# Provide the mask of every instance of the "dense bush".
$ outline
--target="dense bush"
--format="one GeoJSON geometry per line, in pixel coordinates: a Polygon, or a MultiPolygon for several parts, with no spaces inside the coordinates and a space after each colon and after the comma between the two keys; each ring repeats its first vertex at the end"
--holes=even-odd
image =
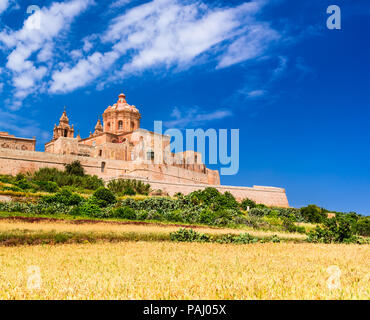
{"type": "Polygon", "coordinates": [[[73,162],[69,164],[66,164],[65,167],[65,172],[69,175],[74,175],[83,177],[85,174],[84,169],[81,164],[78,160],[73,162]]]}
{"type": "Polygon", "coordinates": [[[119,195],[133,195],[137,194],[148,195],[150,191],[150,185],[134,179],[133,180],[125,179],[116,179],[118,180],[113,180],[108,183],[107,187],[113,192],[119,195]]]}
{"type": "Polygon", "coordinates": [[[232,195],[231,193],[227,192],[221,194],[216,188],[209,187],[202,190],[198,190],[191,193],[186,197],[195,205],[204,205],[210,208],[215,211],[228,208],[230,209],[239,210],[239,204],[232,195]]]}
{"type": "Polygon", "coordinates": [[[366,217],[365,217],[358,219],[355,226],[354,227],[354,232],[359,235],[369,237],[370,235],[370,217],[368,216],[366,217]]]}
{"type": "Polygon", "coordinates": [[[61,171],[57,169],[53,168],[41,168],[32,175],[28,177],[37,184],[41,182],[52,182],[56,183],[59,187],[68,186],[72,186],[90,190],[95,190],[100,187],[104,186],[103,180],[95,176],[87,175],[81,176],[67,173],[66,171],[61,171]]]}
{"type": "Polygon", "coordinates": [[[248,206],[249,208],[250,209],[255,208],[257,204],[253,200],[246,198],[242,200],[241,205],[240,205],[243,210],[248,210],[248,206]]]}
{"type": "Polygon", "coordinates": [[[322,226],[318,226],[313,230],[309,232],[308,237],[308,241],[312,242],[335,243],[341,243],[346,242],[348,243],[357,241],[357,239],[354,235],[351,229],[349,222],[348,222],[341,218],[333,218],[329,219],[325,219],[322,226]]]}
{"type": "Polygon", "coordinates": [[[100,187],[93,193],[93,197],[94,197],[96,201],[95,203],[101,207],[107,207],[107,206],[115,203],[116,202],[116,198],[112,191],[106,188],[102,187],[100,187]]]}
{"type": "Polygon", "coordinates": [[[308,205],[307,207],[303,207],[300,211],[302,216],[307,222],[314,223],[319,223],[323,222],[326,217],[327,219],[327,215],[322,209],[315,205],[308,205]]]}
{"type": "Polygon", "coordinates": [[[252,209],[247,213],[252,216],[262,217],[268,213],[269,212],[267,212],[263,209],[258,208],[254,208],[252,209]]]}
{"type": "Polygon", "coordinates": [[[78,205],[84,201],[84,198],[79,195],[80,194],[74,193],[72,192],[70,188],[64,186],[61,190],[56,193],[57,194],[44,196],[41,199],[41,201],[51,204],[54,203],[60,203],[69,206],[74,205],[78,205]]]}
{"type": "Polygon", "coordinates": [[[243,233],[243,234],[236,235],[232,234],[228,234],[224,235],[220,238],[216,240],[216,242],[221,243],[227,243],[244,244],[257,243],[258,241],[258,239],[254,237],[247,233],[243,233]]]}
{"type": "Polygon", "coordinates": [[[121,207],[113,209],[113,217],[114,217],[131,220],[135,220],[137,217],[135,212],[136,211],[128,207],[121,207]]]}
{"type": "Polygon", "coordinates": [[[178,231],[170,233],[170,237],[171,241],[182,242],[209,242],[210,240],[210,236],[205,234],[199,233],[191,229],[180,228],[178,231]]]}
{"type": "Polygon", "coordinates": [[[98,218],[102,218],[106,217],[101,207],[91,201],[86,201],[88,202],[83,203],[81,207],[78,208],[78,210],[79,214],[85,216],[98,218]]]}

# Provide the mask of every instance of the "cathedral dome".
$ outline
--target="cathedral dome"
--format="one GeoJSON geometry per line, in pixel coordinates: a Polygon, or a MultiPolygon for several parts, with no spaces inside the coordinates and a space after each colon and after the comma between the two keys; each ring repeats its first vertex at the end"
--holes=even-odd
{"type": "Polygon", "coordinates": [[[126,111],[139,114],[139,110],[134,106],[133,105],[129,105],[126,100],[126,96],[122,93],[121,93],[118,98],[118,101],[113,106],[109,106],[104,112],[105,113],[116,111],[126,111]]]}
{"type": "Polygon", "coordinates": [[[121,93],[118,97],[118,101],[114,104],[106,109],[103,114],[104,132],[108,132],[116,134],[121,134],[127,132],[131,132],[140,128],[140,120],[141,116],[139,110],[134,106],[127,103],[125,94],[121,93]]]}

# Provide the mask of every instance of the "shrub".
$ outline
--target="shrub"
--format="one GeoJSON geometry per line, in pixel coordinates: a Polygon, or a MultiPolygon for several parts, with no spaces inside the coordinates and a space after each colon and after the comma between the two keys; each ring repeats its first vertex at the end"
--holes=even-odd
{"type": "Polygon", "coordinates": [[[229,243],[242,244],[257,243],[258,241],[258,239],[254,237],[247,233],[243,233],[243,234],[236,235],[232,234],[228,234],[224,235],[215,242],[222,243],[229,243]]]}
{"type": "Polygon", "coordinates": [[[132,220],[136,219],[136,215],[135,210],[132,209],[128,207],[120,207],[113,210],[113,216],[119,218],[125,219],[132,220]]]}
{"type": "Polygon", "coordinates": [[[64,187],[54,195],[48,195],[41,198],[42,203],[43,202],[49,203],[60,203],[69,206],[73,205],[77,205],[84,201],[84,198],[77,194],[78,193],[73,193],[69,187],[64,187]]]}
{"type": "Polygon", "coordinates": [[[322,209],[315,205],[309,205],[306,207],[301,208],[301,214],[306,221],[312,223],[321,223],[327,216],[323,211],[322,209]]]}
{"type": "Polygon", "coordinates": [[[97,201],[98,199],[99,204],[101,207],[105,207],[116,202],[116,198],[112,191],[111,191],[108,189],[103,187],[99,187],[93,194],[93,196],[97,201]]]}
{"type": "Polygon", "coordinates": [[[65,171],[61,171],[57,169],[53,168],[42,168],[37,171],[30,177],[34,182],[38,184],[41,182],[48,182],[50,181],[56,183],[59,187],[68,186],[72,186],[91,190],[95,190],[99,188],[104,186],[103,180],[96,176],[86,175],[82,176],[71,174],[69,174],[65,171]]]}
{"type": "Polygon", "coordinates": [[[345,242],[348,243],[357,241],[356,236],[355,238],[348,222],[341,218],[339,219],[337,218],[325,219],[322,227],[318,226],[313,230],[309,232],[307,240],[310,242],[337,243],[341,243],[345,242]]]}
{"type": "Polygon", "coordinates": [[[126,195],[135,195],[136,193],[134,189],[130,186],[126,186],[124,190],[123,189],[123,194],[126,195]]]}
{"type": "Polygon", "coordinates": [[[370,237],[370,217],[363,217],[358,220],[354,228],[356,233],[362,236],[370,237]]]}
{"type": "Polygon", "coordinates": [[[150,190],[150,185],[134,179],[133,180],[129,179],[116,179],[118,180],[113,180],[108,183],[107,187],[113,192],[117,194],[131,195],[140,194],[144,195],[148,195],[150,190]]]}
{"type": "Polygon", "coordinates": [[[148,213],[147,218],[149,220],[162,220],[162,216],[158,211],[154,210],[150,210],[148,213]]]}
{"type": "Polygon", "coordinates": [[[262,209],[258,208],[254,208],[252,209],[247,213],[252,216],[262,217],[267,213],[262,209]]]}
{"type": "Polygon", "coordinates": [[[104,216],[103,211],[99,206],[89,201],[87,201],[79,208],[79,212],[82,216],[83,215],[91,217],[95,217],[100,218],[104,216]]]}
{"type": "Polygon", "coordinates": [[[208,225],[213,224],[216,218],[216,216],[215,212],[209,209],[204,209],[206,210],[202,210],[199,215],[198,220],[199,223],[208,224],[208,225]]]}
{"type": "Polygon", "coordinates": [[[0,175],[0,182],[7,183],[9,183],[13,184],[15,180],[13,176],[9,175],[0,175]]]}
{"type": "Polygon", "coordinates": [[[293,221],[287,218],[283,218],[283,228],[287,231],[293,233],[297,232],[298,233],[305,233],[305,228],[301,226],[296,226],[293,221]]]}
{"type": "Polygon", "coordinates": [[[36,181],[37,185],[39,186],[40,190],[52,193],[57,192],[59,188],[57,184],[55,182],[51,181],[36,181]]]}
{"type": "Polygon", "coordinates": [[[34,185],[33,185],[28,181],[24,178],[23,179],[17,180],[17,182],[15,184],[17,187],[23,190],[28,190],[34,188],[34,185]]]}
{"type": "Polygon", "coordinates": [[[244,199],[243,199],[240,205],[243,210],[247,210],[249,206],[249,209],[255,208],[257,204],[253,200],[246,198],[244,199]]]}
{"type": "Polygon", "coordinates": [[[76,160],[69,164],[67,164],[65,165],[65,169],[66,173],[70,175],[74,175],[83,177],[85,174],[84,169],[81,164],[80,161],[76,160]]]}
{"type": "Polygon", "coordinates": [[[148,212],[145,210],[141,210],[136,213],[138,221],[139,220],[146,220],[148,216],[148,212]]]}
{"type": "Polygon", "coordinates": [[[210,236],[205,234],[199,233],[195,231],[192,229],[180,228],[178,231],[170,233],[170,237],[171,241],[182,242],[209,242],[210,240],[210,236]]]}

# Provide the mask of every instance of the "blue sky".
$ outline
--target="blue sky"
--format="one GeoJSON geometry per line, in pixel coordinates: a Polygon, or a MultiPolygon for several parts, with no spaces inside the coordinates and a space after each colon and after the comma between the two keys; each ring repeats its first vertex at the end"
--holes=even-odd
{"type": "Polygon", "coordinates": [[[72,0],[63,2],[39,0],[0,0],[0,131],[8,131],[19,136],[38,137],[38,150],[43,150],[43,144],[51,138],[52,128],[66,106],[71,121],[83,136],[87,136],[106,107],[116,102],[118,94],[123,91],[129,103],[135,105],[142,113],[142,127],[153,131],[153,120],[160,120],[184,128],[240,129],[240,169],[237,175],[220,177],[223,184],[251,186],[262,185],[285,187],[291,205],[297,207],[312,203],[334,210],[370,214],[369,120],[370,86],[370,3],[365,0],[323,0],[301,1],[290,0],[220,1],[182,1],[170,0],[152,1],[124,0],[112,1],[72,0]],[[326,8],[333,3],[341,8],[342,30],[328,30],[326,8]],[[27,7],[37,5],[42,10],[28,15],[27,7]],[[36,17],[40,17],[40,29],[30,28],[36,17]]]}

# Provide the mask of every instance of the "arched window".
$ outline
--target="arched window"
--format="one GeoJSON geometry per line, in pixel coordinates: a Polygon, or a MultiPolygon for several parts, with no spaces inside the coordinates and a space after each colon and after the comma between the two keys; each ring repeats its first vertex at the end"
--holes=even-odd
{"type": "Polygon", "coordinates": [[[118,123],[118,130],[122,130],[123,128],[123,121],[120,120],[118,123]]]}
{"type": "Polygon", "coordinates": [[[132,132],[135,128],[135,124],[134,121],[131,121],[131,130],[132,132]]]}

